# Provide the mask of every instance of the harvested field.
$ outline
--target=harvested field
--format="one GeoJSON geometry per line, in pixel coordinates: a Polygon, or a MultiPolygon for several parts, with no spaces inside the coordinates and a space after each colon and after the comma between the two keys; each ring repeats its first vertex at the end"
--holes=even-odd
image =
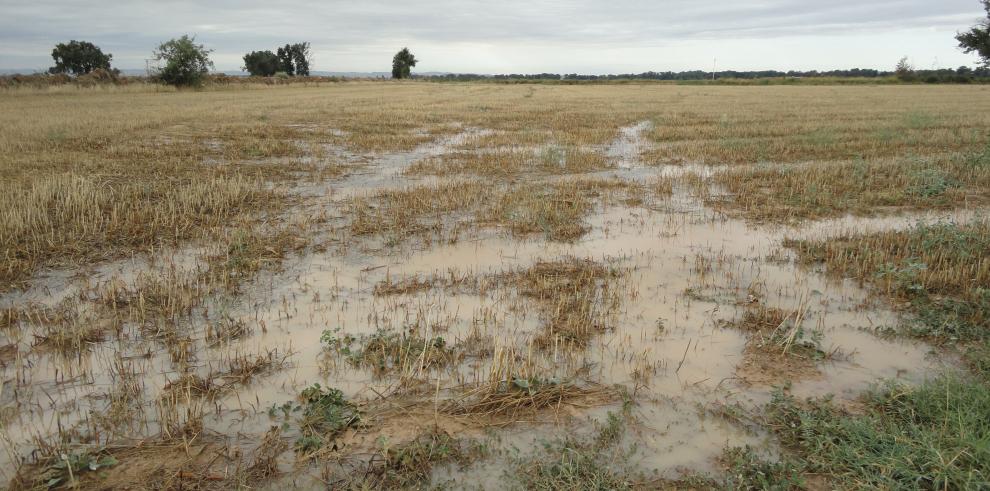
{"type": "Polygon", "coordinates": [[[990,261],[986,206],[990,205],[990,88],[974,86],[832,86],[516,85],[344,82],[317,86],[252,86],[174,93],[133,86],[51,92],[45,89],[0,90],[0,429],[0,477],[11,489],[429,488],[556,488],[864,487],[977,488],[990,480],[978,430],[932,434],[930,428],[979,413],[990,383],[990,261]],[[914,461],[934,470],[922,486],[914,461]],[[939,388],[955,389],[953,398],[938,400],[939,388]],[[862,434],[884,445],[865,446],[862,434]]]}

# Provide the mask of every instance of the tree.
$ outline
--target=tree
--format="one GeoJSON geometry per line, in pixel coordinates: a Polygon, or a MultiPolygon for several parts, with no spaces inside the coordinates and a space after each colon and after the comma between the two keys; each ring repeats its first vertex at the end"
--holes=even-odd
{"type": "Polygon", "coordinates": [[[311,56],[310,45],[307,41],[302,43],[287,44],[283,47],[278,48],[276,56],[278,60],[278,71],[284,72],[289,75],[309,76],[310,72],[311,56]]]}
{"type": "Polygon", "coordinates": [[[410,51],[405,47],[393,57],[392,77],[396,79],[408,78],[411,74],[411,68],[416,66],[418,61],[410,51]]]}
{"type": "Polygon", "coordinates": [[[194,38],[184,34],[181,38],[170,40],[161,44],[154,53],[156,60],[165,62],[164,67],[159,68],[158,75],[163,82],[176,86],[190,86],[199,85],[204,77],[214,66],[208,55],[213,51],[206,49],[202,44],[196,44],[194,38]]]}
{"type": "Polygon", "coordinates": [[[304,42],[302,43],[298,43],[291,46],[293,55],[293,59],[295,63],[295,71],[298,76],[310,76],[311,51],[309,42],[304,42]]]}
{"type": "Polygon", "coordinates": [[[987,19],[982,20],[976,25],[972,27],[970,31],[957,34],[956,39],[959,43],[959,47],[966,53],[976,52],[980,58],[983,66],[990,68],[990,0],[981,0],[987,15],[987,19]]]}
{"type": "Polygon", "coordinates": [[[290,49],[292,48],[287,44],[284,48],[280,47],[277,49],[278,67],[278,71],[286,74],[290,76],[294,75],[294,67],[292,55],[290,49]]]}
{"type": "Polygon", "coordinates": [[[905,81],[909,81],[913,79],[914,75],[914,68],[909,62],[907,56],[900,59],[895,68],[895,73],[898,79],[905,81]]]}
{"type": "Polygon", "coordinates": [[[104,54],[100,48],[90,42],[72,40],[68,43],[58,43],[52,51],[52,56],[55,62],[55,66],[49,69],[49,73],[70,73],[76,75],[86,74],[98,69],[110,70],[111,54],[104,54]]]}
{"type": "Polygon", "coordinates": [[[244,63],[243,69],[248,72],[253,76],[272,76],[280,69],[280,62],[278,56],[270,50],[265,51],[255,51],[247,54],[243,57],[244,63]]]}

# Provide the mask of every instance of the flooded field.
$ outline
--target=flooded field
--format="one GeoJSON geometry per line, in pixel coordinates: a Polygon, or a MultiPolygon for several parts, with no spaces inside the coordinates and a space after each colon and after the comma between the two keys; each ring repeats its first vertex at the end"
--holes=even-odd
{"type": "MultiPolygon", "coordinates": [[[[990,195],[990,92],[980,87],[792,87],[528,86],[346,83],[335,86],[178,93],[0,93],[5,204],[0,229],[6,263],[0,297],[1,478],[13,489],[71,487],[106,489],[354,488],[553,489],[764,487],[749,474],[754,468],[802,487],[846,487],[845,469],[811,461],[774,414],[825,405],[847,419],[872,414],[869,394],[885,383],[907,392],[950,374],[968,373],[983,339],[990,274],[986,209],[990,195]],[[50,115],[58,103],[78,108],[72,117],[50,115]]],[[[886,481],[853,481],[883,488],[886,481]]]]}

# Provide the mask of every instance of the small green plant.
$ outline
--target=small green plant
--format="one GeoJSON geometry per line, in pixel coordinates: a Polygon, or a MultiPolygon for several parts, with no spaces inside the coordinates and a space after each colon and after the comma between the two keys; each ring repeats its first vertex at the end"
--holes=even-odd
{"type": "Polygon", "coordinates": [[[541,149],[540,158],[541,164],[545,167],[549,167],[553,168],[560,167],[565,167],[566,163],[566,153],[564,149],[558,145],[552,144],[541,149]]]}
{"type": "Polygon", "coordinates": [[[917,259],[907,260],[906,264],[899,266],[895,264],[886,264],[882,266],[876,275],[878,279],[889,281],[897,291],[907,294],[913,294],[924,293],[924,286],[920,281],[920,274],[927,269],[927,265],[917,259]]]}
{"type": "Polygon", "coordinates": [[[904,122],[907,127],[913,129],[924,129],[933,126],[937,121],[933,115],[922,111],[914,111],[907,113],[904,117],[904,122]]]}
{"type": "Polygon", "coordinates": [[[52,462],[42,475],[43,485],[47,488],[55,488],[65,486],[74,486],[73,482],[85,473],[94,472],[112,467],[119,463],[117,459],[111,455],[105,454],[77,453],[62,453],[51,458],[52,462]]]}
{"type": "Polygon", "coordinates": [[[433,469],[439,465],[454,465],[464,468],[476,460],[490,454],[490,450],[484,443],[471,439],[456,439],[441,429],[434,427],[422,433],[413,440],[394,446],[385,435],[378,439],[378,455],[371,461],[367,472],[352,474],[341,480],[346,483],[341,489],[448,489],[442,484],[427,487],[433,475],[433,469]]]}
{"type": "Polygon", "coordinates": [[[421,363],[425,367],[432,367],[442,365],[453,359],[453,352],[442,337],[426,338],[410,333],[399,333],[380,329],[372,335],[363,340],[363,345],[360,351],[352,351],[349,347],[352,340],[345,339],[335,341],[331,339],[329,343],[339,343],[342,347],[341,353],[347,355],[353,365],[373,368],[377,373],[384,373],[396,368],[401,368],[421,363]]]}
{"type": "Polygon", "coordinates": [[[926,168],[917,171],[912,174],[912,184],[908,191],[913,195],[924,198],[934,198],[942,195],[950,189],[961,187],[959,183],[950,177],[943,170],[931,168],[926,168]]]}
{"type": "Polygon", "coordinates": [[[293,408],[293,412],[301,410],[302,414],[300,425],[303,434],[296,442],[297,451],[308,453],[322,446],[324,442],[329,441],[345,429],[355,426],[360,422],[360,414],[356,406],[346,400],[342,392],[337,389],[322,386],[318,382],[302,391],[300,395],[301,405],[293,408]]]}
{"type": "Polygon", "coordinates": [[[382,484],[389,488],[414,486],[429,480],[433,467],[437,464],[454,461],[461,464],[465,464],[484,454],[484,449],[478,445],[455,439],[445,432],[435,430],[419,436],[414,440],[401,446],[391,447],[384,441],[381,451],[386,463],[382,476],[382,484]]]}
{"type": "Polygon", "coordinates": [[[540,489],[544,490],[561,489],[604,490],[633,489],[640,487],[646,481],[645,475],[628,463],[636,451],[635,447],[628,449],[621,448],[618,441],[625,430],[625,421],[620,414],[610,413],[608,420],[595,435],[572,435],[562,439],[544,442],[541,449],[532,455],[513,457],[511,469],[505,473],[507,478],[518,483],[525,489],[540,489]]]}
{"type": "Polygon", "coordinates": [[[609,447],[618,444],[625,432],[625,421],[622,414],[609,411],[607,417],[605,424],[600,427],[595,444],[600,447],[609,447]]]}
{"type": "Polygon", "coordinates": [[[332,330],[324,330],[320,338],[321,343],[326,350],[333,351],[345,356],[352,356],[351,346],[357,339],[353,336],[349,334],[345,334],[341,335],[341,328],[337,327],[332,330]]]}
{"type": "Polygon", "coordinates": [[[725,489],[744,490],[781,490],[804,489],[805,485],[800,466],[788,460],[777,462],[768,461],[762,458],[750,446],[726,448],[720,460],[726,468],[725,489]]]}
{"type": "Polygon", "coordinates": [[[521,391],[531,395],[535,394],[543,390],[555,387],[560,385],[560,381],[554,378],[548,379],[543,379],[536,377],[532,377],[528,378],[513,378],[511,382],[508,385],[507,390],[521,391]]]}

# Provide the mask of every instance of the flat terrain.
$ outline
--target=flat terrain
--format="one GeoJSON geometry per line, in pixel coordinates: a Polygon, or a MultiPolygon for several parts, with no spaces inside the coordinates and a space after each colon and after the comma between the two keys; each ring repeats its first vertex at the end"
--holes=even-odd
{"type": "Polygon", "coordinates": [[[990,86],[807,86],[525,85],[350,82],[308,86],[244,87],[178,92],[154,86],[0,90],[0,441],[0,476],[11,489],[73,487],[88,489],[375,488],[596,489],[715,488],[976,488],[990,483],[990,221],[990,86]]]}

